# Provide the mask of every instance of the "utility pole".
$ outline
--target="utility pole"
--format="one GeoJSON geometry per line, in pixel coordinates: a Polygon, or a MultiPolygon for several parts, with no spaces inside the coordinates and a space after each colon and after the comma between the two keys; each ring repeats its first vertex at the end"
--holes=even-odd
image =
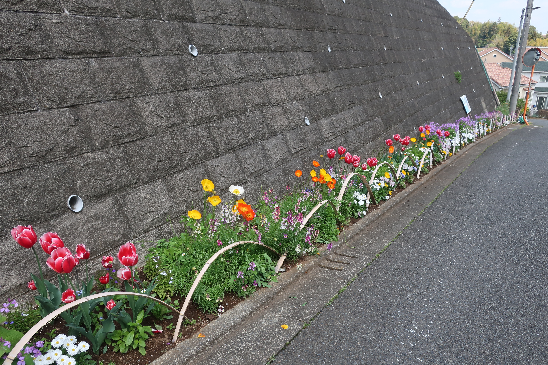
{"type": "Polygon", "coordinates": [[[516,45],[514,49],[514,57],[512,70],[510,79],[509,81],[507,97],[506,102],[510,102],[510,100],[512,93],[512,88],[516,66],[517,61],[518,57],[517,57],[519,50],[519,46],[520,38],[522,30],[523,23],[525,11],[527,9],[523,8],[521,17],[520,21],[520,25],[518,31],[518,35],[516,41],[516,45]]]}
{"type": "Polygon", "coordinates": [[[520,38],[520,43],[519,51],[517,54],[517,61],[515,75],[513,82],[512,91],[509,110],[510,114],[515,114],[518,97],[521,78],[521,74],[523,69],[523,64],[521,61],[525,52],[527,42],[530,23],[531,15],[533,8],[533,0],[528,0],[526,9],[524,22],[523,31],[520,38]]]}

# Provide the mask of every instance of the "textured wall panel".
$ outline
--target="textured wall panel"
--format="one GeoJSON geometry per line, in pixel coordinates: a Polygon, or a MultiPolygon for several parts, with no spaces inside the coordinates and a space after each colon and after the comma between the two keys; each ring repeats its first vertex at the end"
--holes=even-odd
{"type": "Polygon", "coordinates": [[[200,179],[211,178],[224,197],[230,184],[244,185],[252,202],[262,187],[283,188],[295,169],[302,168],[325,149],[343,144],[356,153],[372,155],[388,134],[408,132],[421,123],[453,121],[465,115],[459,97],[466,93],[475,114],[495,108],[494,100],[471,39],[435,0],[342,1],[338,0],[8,0],[0,3],[0,181],[0,298],[24,291],[29,271],[38,272],[30,255],[13,241],[8,231],[17,224],[33,224],[39,234],[56,230],[71,249],[84,242],[97,257],[131,239],[148,243],[172,233],[178,218],[202,198],[200,179]],[[77,215],[67,210],[66,199],[76,193],[84,199],[84,210],[77,215]],[[188,44],[194,44],[200,53],[195,58],[189,53],[188,44]],[[457,85],[452,73],[461,70],[463,82],[457,85]],[[303,118],[308,117],[312,125],[306,126],[303,118]]]}

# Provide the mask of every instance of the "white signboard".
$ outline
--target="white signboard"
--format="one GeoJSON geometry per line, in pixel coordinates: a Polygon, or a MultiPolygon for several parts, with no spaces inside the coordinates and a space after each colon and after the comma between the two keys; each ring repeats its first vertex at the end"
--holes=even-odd
{"type": "Polygon", "coordinates": [[[471,111],[471,108],[467,99],[466,95],[464,95],[460,97],[460,98],[462,102],[466,112],[468,115],[471,111]]]}

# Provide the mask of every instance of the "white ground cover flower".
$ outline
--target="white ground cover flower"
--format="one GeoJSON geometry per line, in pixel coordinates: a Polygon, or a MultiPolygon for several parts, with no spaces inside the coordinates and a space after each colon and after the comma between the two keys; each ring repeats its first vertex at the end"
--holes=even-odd
{"type": "Polygon", "coordinates": [[[54,338],[51,343],[51,346],[54,348],[58,348],[64,345],[65,342],[67,338],[67,336],[63,334],[60,334],[54,338]]]}
{"type": "Polygon", "coordinates": [[[83,341],[82,341],[78,344],[78,348],[79,352],[84,352],[88,351],[88,350],[90,346],[87,342],[83,341]]]}

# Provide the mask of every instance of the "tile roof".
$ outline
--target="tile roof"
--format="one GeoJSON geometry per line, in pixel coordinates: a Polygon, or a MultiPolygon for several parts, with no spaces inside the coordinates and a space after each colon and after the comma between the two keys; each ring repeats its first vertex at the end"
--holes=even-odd
{"type": "MultiPolygon", "coordinates": [[[[503,87],[507,87],[508,86],[511,74],[511,68],[505,68],[498,64],[490,63],[492,64],[484,64],[485,68],[490,78],[497,84],[503,87]]],[[[525,76],[522,74],[520,82],[520,85],[528,85],[530,78],[525,76]]],[[[531,82],[533,84],[538,83],[532,79],[531,82]]]]}
{"type": "MultiPolygon", "coordinates": [[[[548,62],[542,61],[540,61],[536,63],[535,68],[535,72],[548,72],[548,62]]],[[[501,65],[505,68],[512,69],[514,63],[510,62],[502,62],[501,65]]],[[[523,72],[528,72],[530,75],[531,69],[531,67],[526,67],[528,66],[523,65],[523,72]]]]}
{"type": "Polygon", "coordinates": [[[478,49],[478,53],[480,57],[482,57],[496,50],[497,51],[508,58],[512,60],[513,58],[505,53],[499,49],[495,47],[488,47],[490,48],[486,48],[478,49]]]}

